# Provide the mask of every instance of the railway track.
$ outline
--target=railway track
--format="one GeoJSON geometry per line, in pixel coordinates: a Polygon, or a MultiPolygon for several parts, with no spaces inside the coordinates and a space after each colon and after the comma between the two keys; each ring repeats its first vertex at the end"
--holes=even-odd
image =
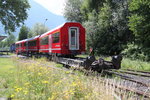
{"type": "Polygon", "coordinates": [[[126,82],[128,85],[121,85],[115,84],[115,86],[119,88],[124,90],[133,92],[139,95],[141,95],[147,98],[150,98],[150,74],[149,72],[139,71],[137,71],[128,69],[126,70],[105,70],[104,72],[115,75],[120,77],[122,82],[126,82]],[[131,87],[128,86],[131,85],[133,84],[135,84],[131,87]]]}
{"type": "MultiPolygon", "coordinates": [[[[112,85],[118,88],[119,89],[135,93],[138,95],[143,96],[146,98],[150,98],[150,72],[146,71],[137,71],[129,69],[123,70],[114,70],[110,63],[108,65],[110,65],[109,67],[107,66],[106,71],[105,69],[104,72],[111,74],[115,74],[115,75],[120,77],[122,82],[119,82],[122,84],[116,84],[109,82],[109,85],[112,85]],[[129,87],[129,85],[131,85],[134,84],[133,86],[129,87]],[[126,82],[126,84],[123,83],[126,82]],[[107,68],[109,69],[108,71],[107,68]],[[111,70],[111,66],[112,68],[111,70]]],[[[69,66],[73,66],[75,68],[79,68],[88,69],[88,67],[86,67],[87,62],[86,64],[85,61],[86,63],[86,59],[84,58],[69,59],[67,58],[60,58],[56,61],[58,62],[69,66]]],[[[92,68],[96,68],[93,70],[100,68],[100,69],[104,67],[100,66],[95,65],[97,66],[91,66],[92,68]]],[[[89,62],[88,62],[89,64],[87,65],[93,64],[94,62],[92,64],[89,62]]]]}

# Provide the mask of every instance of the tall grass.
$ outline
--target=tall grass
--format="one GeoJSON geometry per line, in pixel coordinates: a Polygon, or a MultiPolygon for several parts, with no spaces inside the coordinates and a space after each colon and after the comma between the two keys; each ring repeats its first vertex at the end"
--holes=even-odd
{"type": "MultiPolygon", "coordinates": [[[[9,68],[5,69],[5,73],[1,74],[0,95],[0,97],[6,97],[19,100],[117,100],[114,96],[115,87],[110,86],[106,85],[106,82],[102,82],[106,79],[104,78],[92,76],[87,76],[83,74],[79,73],[76,73],[72,70],[64,70],[62,69],[60,64],[57,64],[53,62],[48,62],[44,59],[23,59],[14,58],[10,59],[5,59],[11,62],[9,68]]],[[[124,94],[124,98],[126,99],[131,98],[126,96],[126,91],[124,94]]]]}
{"type": "Polygon", "coordinates": [[[141,70],[150,71],[150,62],[146,62],[139,60],[132,60],[128,58],[124,58],[122,61],[122,69],[130,69],[141,70]]]}
{"type": "Polygon", "coordinates": [[[7,73],[9,69],[10,71],[13,67],[14,69],[14,66],[13,61],[8,58],[0,58],[0,75],[2,75],[6,73],[6,71],[7,73]]]}
{"type": "Polygon", "coordinates": [[[76,100],[80,99],[87,100],[99,100],[101,97],[101,100],[111,100],[114,98],[112,94],[105,91],[106,89],[104,85],[101,80],[101,79],[90,77],[88,77],[82,74],[73,74],[72,71],[68,70],[69,71],[63,70],[59,70],[52,67],[55,66],[61,66],[51,62],[51,65],[48,67],[43,66],[43,64],[48,64],[45,59],[35,60],[23,60],[13,59],[13,62],[16,62],[14,68],[17,70],[13,70],[11,73],[7,74],[7,77],[3,77],[3,81],[1,85],[1,88],[6,88],[4,90],[0,92],[0,96],[8,97],[10,98],[22,100],[76,100]],[[4,87],[4,84],[8,86],[4,87]]]}

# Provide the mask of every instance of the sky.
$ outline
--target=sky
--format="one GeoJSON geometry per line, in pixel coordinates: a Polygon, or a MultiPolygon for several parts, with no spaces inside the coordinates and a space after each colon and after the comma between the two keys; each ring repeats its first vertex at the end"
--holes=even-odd
{"type": "Polygon", "coordinates": [[[43,7],[47,9],[51,12],[57,15],[61,15],[62,16],[63,15],[63,11],[65,3],[66,0],[33,0],[36,2],[43,6],[43,7]]]}

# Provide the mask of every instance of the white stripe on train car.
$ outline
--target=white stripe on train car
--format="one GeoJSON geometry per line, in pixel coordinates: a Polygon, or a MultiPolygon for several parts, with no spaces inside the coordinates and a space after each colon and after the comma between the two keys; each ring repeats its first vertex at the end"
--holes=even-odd
{"type": "Polygon", "coordinates": [[[41,50],[61,50],[61,48],[56,48],[54,49],[38,49],[41,50]]]}

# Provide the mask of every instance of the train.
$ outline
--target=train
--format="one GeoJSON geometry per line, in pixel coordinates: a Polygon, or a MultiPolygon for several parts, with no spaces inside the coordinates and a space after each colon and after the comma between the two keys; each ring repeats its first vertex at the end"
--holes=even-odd
{"type": "Polygon", "coordinates": [[[67,22],[57,27],[56,28],[37,36],[19,41],[15,42],[17,43],[12,44],[10,50],[15,51],[15,52],[18,56],[19,54],[32,57],[33,56],[38,57],[45,56],[51,60],[67,65],[71,66],[75,64],[78,66],[83,66],[85,69],[92,70],[100,72],[105,69],[120,69],[121,67],[122,56],[120,55],[112,56],[112,60],[110,61],[105,61],[105,60],[101,58],[97,60],[96,60],[94,55],[88,56],[87,58],[79,60],[75,59],[69,59],[72,58],[76,58],[75,56],[79,54],[85,54],[86,50],[86,41],[85,39],[86,33],[85,29],[80,23],[76,22],[67,22]]]}
{"type": "Polygon", "coordinates": [[[15,43],[15,50],[16,54],[22,54],[22,55],[26,54],[27,56],[38,55],[56,56],[70,56],[68,57],[74,56],[80,54],[84,54],[85,52],[85,29],[80,23],[76,22],[67,22],[57,27],[56,28],[49,31],[40,35],[27,39],[22,40],[15,43]]]}

